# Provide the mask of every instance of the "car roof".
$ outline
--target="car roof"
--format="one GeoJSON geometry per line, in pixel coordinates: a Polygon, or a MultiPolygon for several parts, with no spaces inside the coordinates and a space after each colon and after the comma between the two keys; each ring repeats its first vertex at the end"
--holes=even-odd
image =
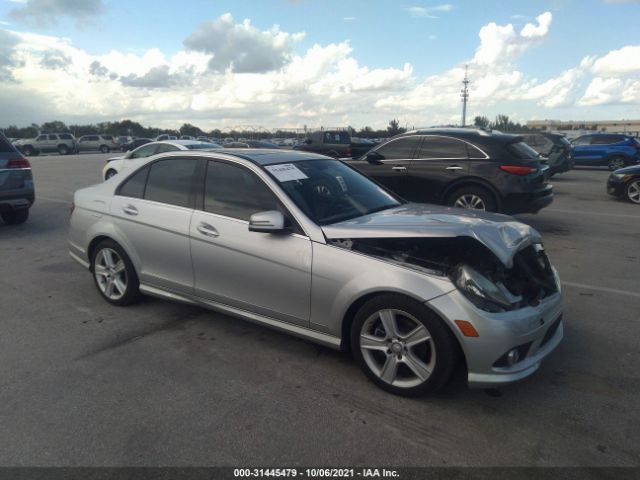
{"type": "Polygon", "coordinates": [[[475,128],[451,127],[434,127],[432,128],[420,129],[407,132],[398,135],[394,138],[413,135],[450,135],[454,137],[465,139],[492,139],[507,143],[512,143],[522,139],[521,135],[509,134],[494,130],[487,130],[475,128]]]}
{"type": "Polygon", "coordinates": [[[224,150],[225,154],[244,159],[261,166],[285,163],[292,163],[307,160],[326,159],[331,158],[326,156],[303,151],[294,150],[256,149],[251,148],[239,150],[224,150]]]}

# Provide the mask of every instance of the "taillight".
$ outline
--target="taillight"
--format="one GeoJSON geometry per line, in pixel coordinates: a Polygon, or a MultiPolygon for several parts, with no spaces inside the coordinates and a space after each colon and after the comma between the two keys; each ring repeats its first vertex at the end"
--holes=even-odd
{"type": "Polygon", "coordinates": [[[23,157],[19,157],[17,158],[13,158],[8,160],[8,163],[6,168],[13,169],[11,168],[20,169],[31,168],[31,166],[27,159],[23,157]]]}
{"type": "Polygon", "coordinates": [[[520,176],[531,174],[537,172],[537,168],[525,166],[502,165],[504,166],[500,166],[500,169],[505,172],[516,175],[522,175],[520,176]]]}
{"type": "Polygon", "coordinates": [[[348,148],[347,146],[346,156],[348,157],[352,157],[352,150],[350,145],[348,148]]]}

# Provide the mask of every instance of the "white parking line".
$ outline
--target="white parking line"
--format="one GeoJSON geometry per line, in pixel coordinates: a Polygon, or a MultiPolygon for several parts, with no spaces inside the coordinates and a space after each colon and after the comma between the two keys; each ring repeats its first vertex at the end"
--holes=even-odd
{"type": "Polygon", "coordinates": [[[566,214],[574,214],[591,215],[612,217],[640,219],[640,215],[621,214],[613,213],[606,213],[586,211],[567,210],[557,209],[544,209],[543,212],[554,212],[566,214]]]}
{"type": "Polygon", "coordinates": [[[610,288],[594,286],[577,283],[571,282],[567,282],[563,281],[562,283],[563,287],[566,286],[575,288],[579,288],[583,289],[615,294],[640,298],[640,293],[636,292],[629,291],[610,288]]]}

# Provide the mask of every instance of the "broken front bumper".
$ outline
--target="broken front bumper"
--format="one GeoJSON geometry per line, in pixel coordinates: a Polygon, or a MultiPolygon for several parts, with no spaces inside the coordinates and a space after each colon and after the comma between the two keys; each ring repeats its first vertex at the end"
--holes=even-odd
{"type": "Polygon", "coordinates": [[[447,320],[459,341],[465,356],[467,365],[469,386],[473,388],[485,388],[494,387],[523,379],[536,371],[542,360],[554,350],[563,338],[562,301],[561,293],[554,294],[536,306],[531,306],[510,312],[492,313],[482,311],[469,302],[463,294],[456,290],[426,303],[447,320]],[[472,324],[478,334],[477,338],[463,335],[454,322],[456,320],[464,320],[472,324]],[[510,365],[505,360],[507,353],[517,348],[519,360],[510,365]]]}

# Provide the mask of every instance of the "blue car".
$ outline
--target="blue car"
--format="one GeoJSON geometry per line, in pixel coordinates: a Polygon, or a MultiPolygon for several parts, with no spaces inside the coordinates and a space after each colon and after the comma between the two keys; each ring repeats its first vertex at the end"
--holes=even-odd
{"type": "Polygon", "coordinates": [[[598,133],[581,136],[575,139],[571,142],[573,146],[573,157],[575,165],[598,166],[606,165],[612,171],[632,165],[640,162],[640,143],[637,138],[624,134],[610,134],[598,133]]]}

